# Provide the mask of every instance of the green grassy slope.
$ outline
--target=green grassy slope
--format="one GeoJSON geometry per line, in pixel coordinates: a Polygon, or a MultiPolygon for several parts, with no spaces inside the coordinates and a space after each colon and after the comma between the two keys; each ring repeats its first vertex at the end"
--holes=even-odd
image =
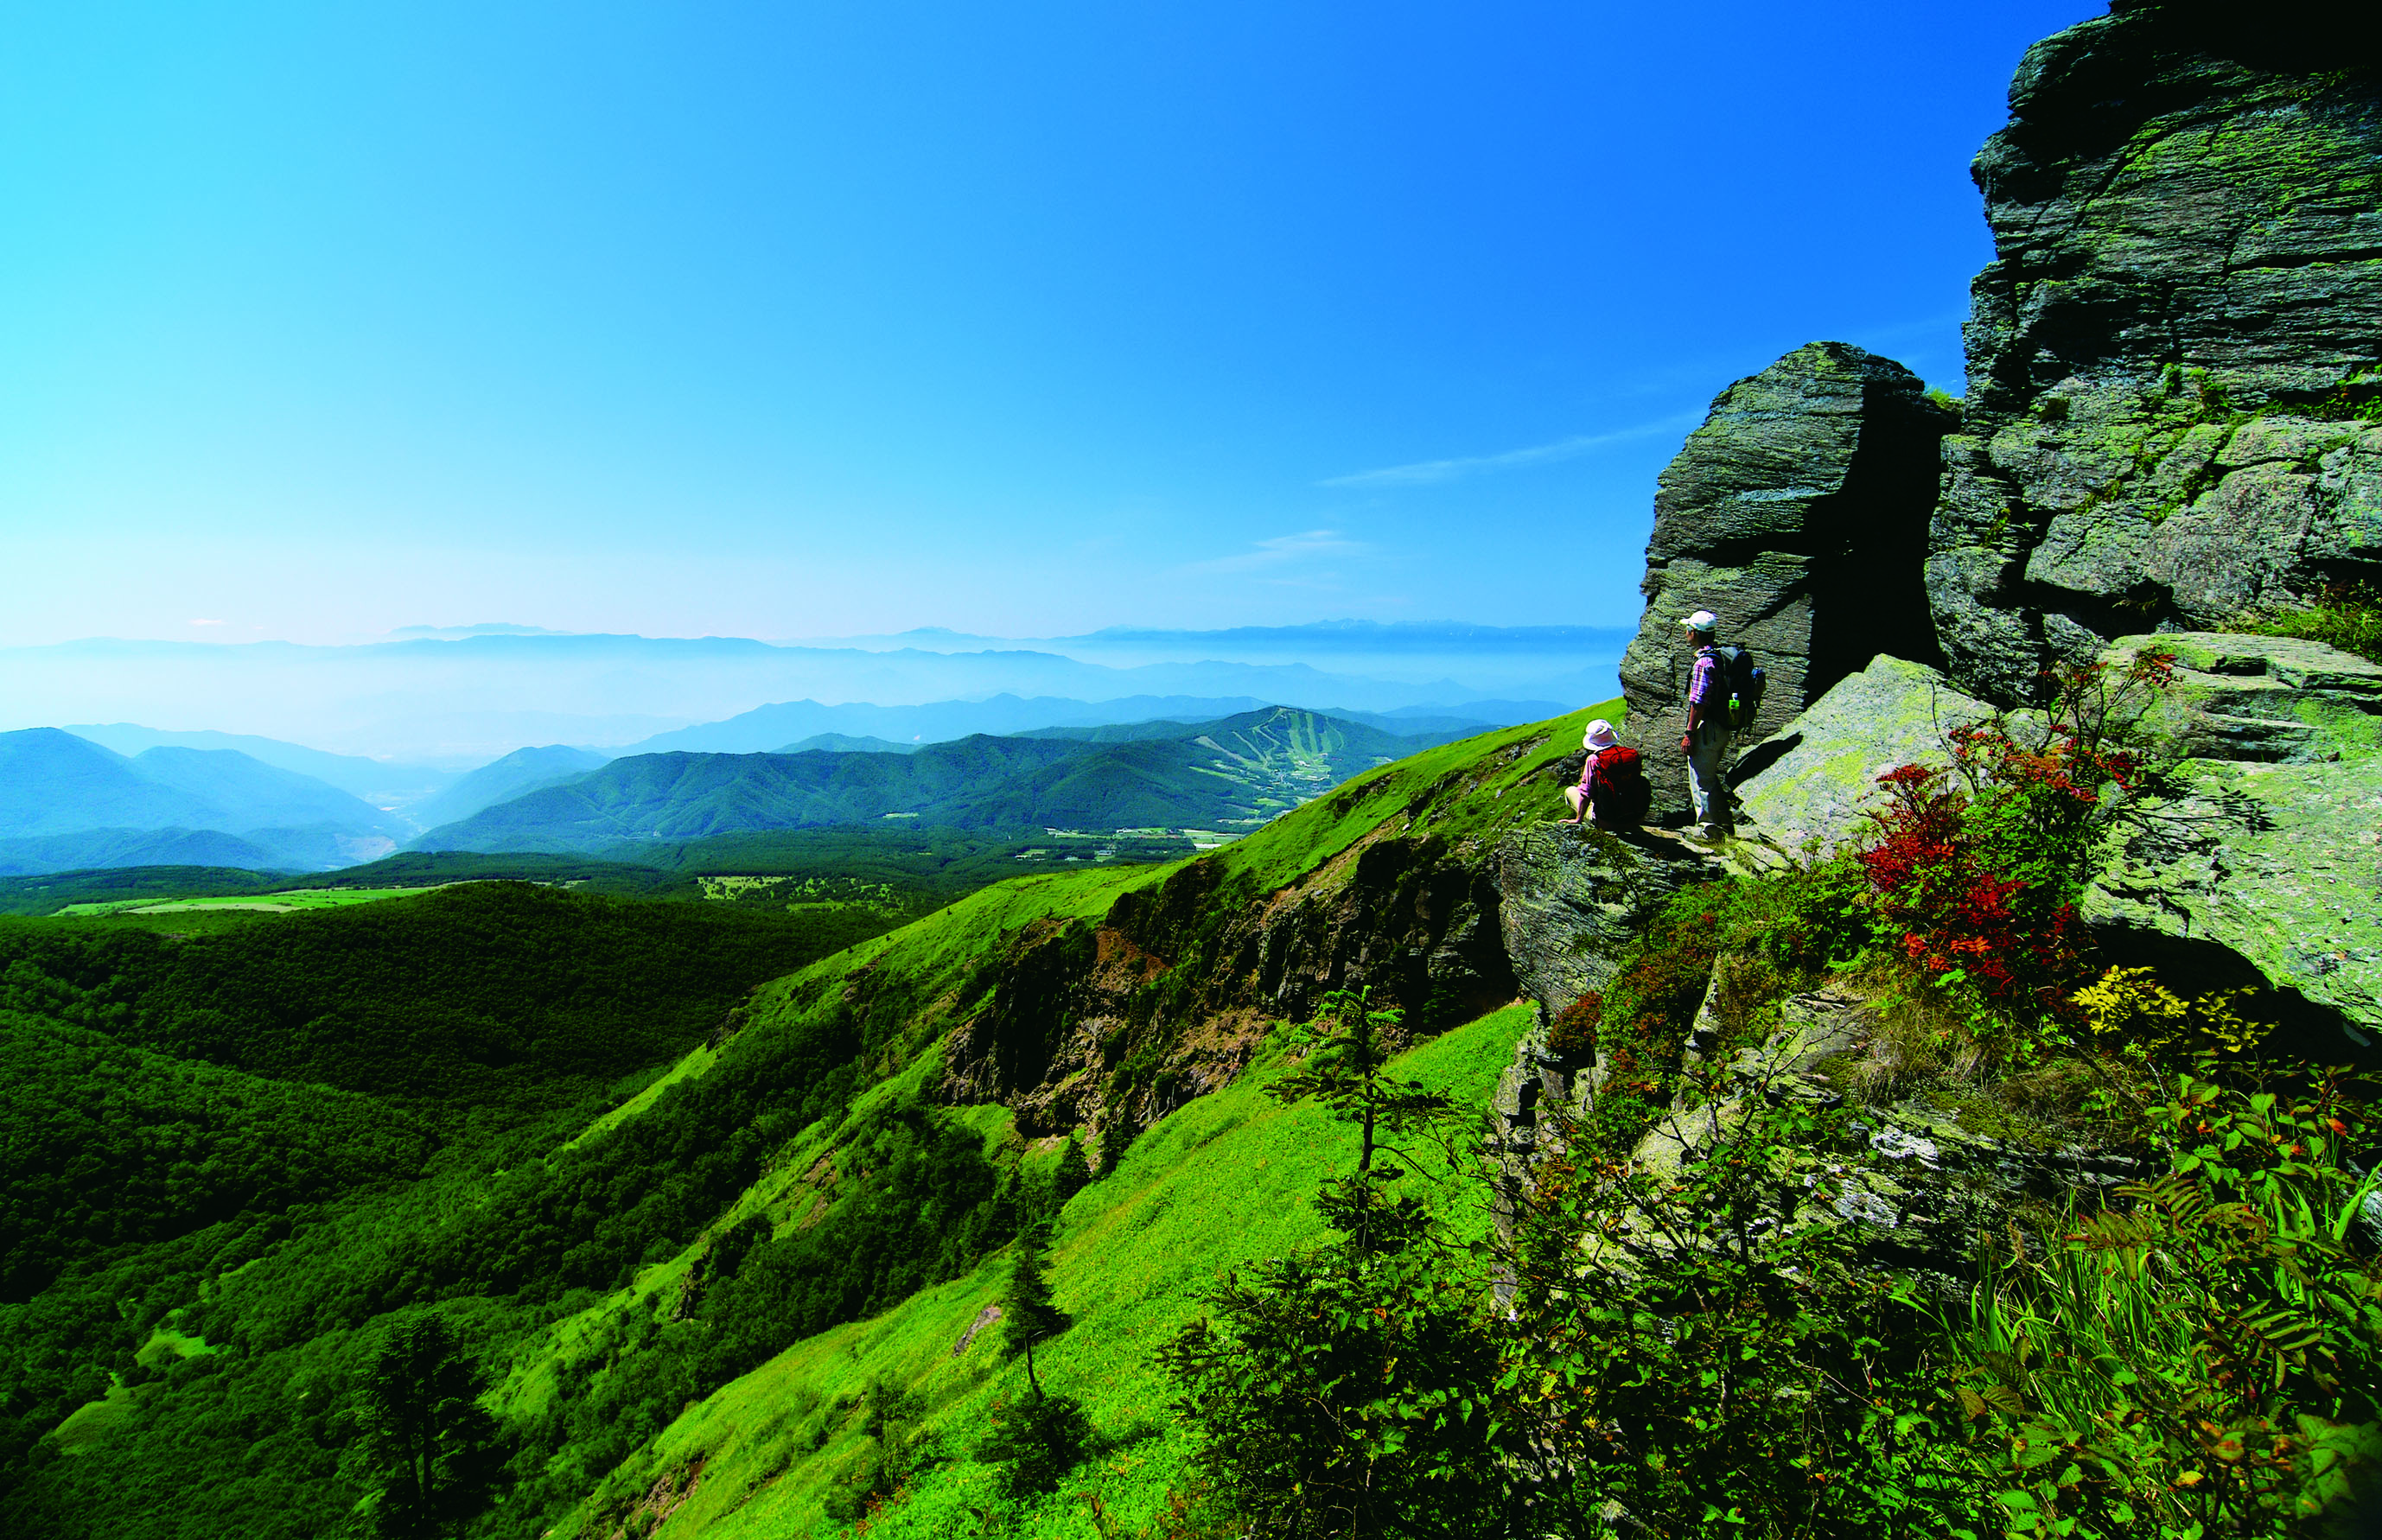
{"type": "MultiPolygon", "coordinates": [[[[1309,1242],[1321,1232],[1309,1200],[1319,1181],[1352,1165],[1356,1133],[1313,1106],[1281,1107],[1263,1094],[1283,1062],[1271,1048],[1240,1082],[1178,1112],[1137,1143],[1114,1175],[1080,1192],[1061,1213],[1054,1252],[1056,1299],[1075,1325],[1037,1357],[1047,1385],[1083,1399],[1099,1430],[1119,1445],[1025,1515],[1015,1534],[1097,1536],[1089,1496],[1127,1524],[1148,1521],[1161,1508],[1187,1452],[1164,1412],[1169,1391],[1151,1353],[1199,1311],[1198,1294],[1230,1268],[1309,1242]]],[[[948,1457],[873,1522],[869,1533],[888,1538],[965,1533],[968,1509],[997,1504],[992,1471],[967,1459],[997,1400],[1023,1389],[1023,1366],[1003,1360],[996,1326],[955,1357],[952,1350],[985,1306],[998,1301],[1007,1268],[1005,1253],[882,1314],[808,1338],[690,1410],[555,1528],[556,1536],[607,1533],[667,1477],[700,1464],[701,1481],[654,1535],[738,1539],[837,1533],[821,1507],[829,1485],[866,1456],[856,1399],[872,1379],[889,1379],[923,1396],[929,1435],[948,1457]]],[[[1395,1070],[1473,1106],[1484,1103],[1532,1013],[1517,1005],[1442,1035],[1402,1056],[1395,1070]]],[[[675,1278],[659,1267],[608,1306],[646,1313],[675,1278]]],[[[1486,1226],[1468,1189],[1451,1182],[1443,1196],[1458,1228],[1486,1226]]],[[[557,1337],[588,1330],[584,1322],[555,1328],[557,1337]]],[[[530,1394],[534,1371],[508,1388],[530,1394]]]]}
{"type": "MultiPolygon", "coordinates": [[[[939,1065],[938,1040],[981,1005],[1015,938],[1072,921],[1098,921],[1124,895],[1161,886],[1188,862],[1160,868],[1078,872],[1018,881],[982,890],[920,922],[853,948],[755,992],[747,1032],[755,1043],[831,1021],[856,1028],[864,1061],[878,1088],[858,1099],[846,1129],[875,1105],[904,1101],[939,1065]]],[[[1506,827],[1562,812],[1560,788],[1543,769],[1575,744],[1586,719],[1618,709],[1609,703],[1550,723],[1485,733],[1366,774],[1242,841],[1201,859],[1222,869],[1225,884],[1263,892],[1334,878],[1354,848],[1388,834],[1481,845],[1506,827]]],[[[819,1492],[841,1467],[832,1440],[797,1460],[785,1450],[820,1438],[839,1396],[867,1376],[849,1368],[858,1343],[877,1341],[882,1324],[842,1326],[788,1351],[776,1363],[832,1363],[843,1390],[785,1391],[801,1415],[775,1409],[771,1461],[785,1462],[798,1510],[816,1516],[819,1492]]],[[[559,1328],[555,1344],[517,1362],[507,1404],[533,1405],[559,1373],[554,1361],[594,1343],[636,1343],[651,1330],[654,1300],[671,1298],[702,1251],[698,1241],[641,1276],[633,1287],[559,1328]]],[[[1290,1179],[1300,1203],[1267,1200],[1221,1226],[1157,1233],[1150,1244],[1203,1281],[1235,1260],[1289,1241],[1258,1221],[1279,1218],[1304,1236],[1303,1198],[1321,1170],[1309,1162],[1290,1179]],[[1224,1231],[1259,1248],[1235,1253],[1224,1231]]],[[[1140,1139],[1115,1177],[1093,1189],[1112,1197],[1168,1168],[1257,1106],[1254,1082],[1189,1104],[1140,1139]]],[[[847,1131],[816,1126],[773,1161],[774,1170],[731,1205],[706,1231],[711,1237],[758,1213],[783,1223],[815,1218],[824,1194],[800,1178],[832,1158],[847,1131]]],[[[978,1308],[990,1273],[979,1267],[969,1277],[932,1286],[901,1310],[932,1321],[947,1350],[978,1308]]],[[[1480,1102],[1525,1021],[1518,1012],[1480,1029],[1497,1042],[1458,1033],[1439,1040],[1478,1073],[1466,1099],[1480,1102]]],[[[1179,1322],[1195,1282],[1141,1284],[1118,1275],[1111,1310],[1179,1322]]],[[[1202,1167],[1220,1196],[1183,1206],[1185,1224],[1202,1210],[1222,1213],[1253,1162],[1274,1159],[1248,1146],[1202,1167]]],[[[630,1461],[582,1516],[596,1514],[641,1480],[648,1486],[669,1466],[675,1433],[630,1461]]],[[[1156,1501],[1181,1451],[1160,1457],[1163,1440],[1142,1451],[1157,1463],[1135,1481],[1133,1501],[1156,1501]]],[[[682,1087],[735,1056],[692,1055],[674,1074],[682,1087]]],[[[1008,1115],[997,1106],[966,1115],[999,1143],[1008,1115]]],[[[1150,1399],[1145,1368],[1140,1387],[1094,1409],[1113,1420],[1136,1398],[1150,1399]]],[[[1134,1211],[1136,1232],[1177,1201],[1172,1196],[1134,1211]]],[[[1068,1235],[1088,1202],[1088,1194],[1070,1207],[1068,1235]]],[[[900,1351],[931,1357],[922,1339],[900,1351]]]]}
{"type": "MultiPolygon", "coordinates": [[[[1452,842],[1482,841],[1507,828],[1565,813],[1560,787],[1543,774],[1546,764],[1576,747],[1586,722],[1602,714],[1618,719],[1620,703],[1611,701],[1547,723],[1501,729],[1436,748],[1363,775],[1239,841],[1199,858],[1222,874],[1219,886],[1266,895],[1305,880],[1332,880],[1325,869],[1364,839],[1382,833],[1437,836],[1452,842]]],[[[1076,871],[1020,879],[979,890],[926,919],[859,945],[755,992],[754,1024],[790,1025],[845,1006],[848,992],[866,996],[866,1016],[886,1025],[870,1047],[887,1071],[934,1042],[991,988],[1001,951],[1013,937],[1054,922],[1099,921],[1123,894],[1159,887],[1190,862],[1165,865],[1076,871]]]]}

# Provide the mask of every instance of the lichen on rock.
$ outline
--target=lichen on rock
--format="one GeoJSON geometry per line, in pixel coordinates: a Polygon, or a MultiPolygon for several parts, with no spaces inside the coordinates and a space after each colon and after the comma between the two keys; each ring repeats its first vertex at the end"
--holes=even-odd
{"type": "Polygon", "coordinates": [[[1878,803],[1877,776],[1904,764],[1950,764],[1949,730],[1992,715],[1991,706],[1958,690],[1938,670],[1897,657],[1879,655],[1860,672],[1838,682],[1810,707],[1746,752],[1738,764],[1748,773],[1737,787],[1742,828],[1797,856],[1825,855],[1871,828],[1868,812],[1878,803]]]}
{"type": "Polygon", "coordinates": [[[1944,444],[1945,482],[1925,567],[1930,602],[1952,677],[1971,691],[2006,703],[2027,699],[2046,662],[2089,658],[2115,635],[2157,628],[2204,629],[2303,604],[2325,581],[2382,575],[2382,110],[2369,73],[2341,70],[2339,43],[2323,32],[2215,22],[2193,6],[2123,6],[2035,45],[2012,82],[2009,120],[1974,163],[1997,253],[1973,284],[1965,422],[1944,444]]]}
{"type": "Polygon", "coordinates": [[[2149,726],[2183,756],[2131,801],[2108,863],[2085,898],[2083,915],[2112,951],[2167,962],[2172,972],[2215,984],[2262,984],[2314,1008],[2310,1020],[2363,1039],[2382,1028],[2382,666],[2314,642],[2281,638],[2184,633],[2121,638],[2106,654],[2114,664],[2153,646],[2177,655],[2176,681],[2149,726]]]}
{"type": "Polygon", "coordinates": [[[1725,389],[1660,478],[1643,587],[1647,607],[1620,669],[1632,740],[1647,757],[1658,814],[1686,808],[1686,762],[1678,748],[1691,658],[1678,623],[1698,608],[1718,615],[1722,641],[1750,647],[1769,676],[1761,715],[1748,736],[1772,730],[1882,648],[1929,657],[1934,652],[1921,568],[1937,480],[1937,443],[1958,420],[1951,409],[1925,397],[1923,382],[1901,364],[1839,342],[1811,343],[1725,389]]]}

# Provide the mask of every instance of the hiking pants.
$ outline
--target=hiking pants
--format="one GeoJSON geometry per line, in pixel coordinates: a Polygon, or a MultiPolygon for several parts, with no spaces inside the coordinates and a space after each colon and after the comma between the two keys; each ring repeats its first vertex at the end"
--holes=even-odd
{"type": "Polygon", "coordinates": [[[1730,824],[1728,793],[1723,776],[1723,764],[1731,736],[1725,725],[1708,722],[1693,733],[1688,762],[1688,778],[1696,822],[1725,826],[1730,824]]]}

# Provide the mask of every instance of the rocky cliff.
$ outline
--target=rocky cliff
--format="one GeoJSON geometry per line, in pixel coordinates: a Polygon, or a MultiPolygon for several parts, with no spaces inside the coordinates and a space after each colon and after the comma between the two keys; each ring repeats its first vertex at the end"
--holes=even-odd
{"type": "Polygon", "coordinates": [[[1698,608],[1719,616],[1722,639],[1754,649],[1770,677],[1756,737],[1784,722],[1883,647],[1927,660],[1935,654],[1921,578],[1929,509],[1935,496],[1938,442],[1956,422],[1952,411],[1926,398],[1922,381],[1900,364],[1842,343],[1808,344],[1719,394],[1706,420],[1660,477],[1645,581],[1646,610],[1621,667],[1631,739],[1647,756],[1661,814],[1687,808],[1685,759],[1678,749],[1690,658],[1677,623],[1698,608]]]}
{"type": "Polygon", "coordinates": [[[2290,6],[2257,19],[2198,6],[2124,5],[2035,45],[2010,87],[2010,120],[1974,162],[1996,255],[1976,280],[1967,336],[1970,391],[1960,432],[1945,442],[1945,485],[1925,571],[1938,638],[1957,682],[2001,701],[2027,696],[2047,660],[2089,657],[2118,634],[2212,628],[2302,602],[2326,580],[2382,574],[2382,97],[2347,25],[2315,25],[2290,6]]]}

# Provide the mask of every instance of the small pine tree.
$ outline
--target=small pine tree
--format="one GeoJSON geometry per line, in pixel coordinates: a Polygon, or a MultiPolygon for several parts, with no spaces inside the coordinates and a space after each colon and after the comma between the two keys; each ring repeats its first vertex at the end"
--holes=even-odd
{"type": "Polygon", "coordinates": [[[994,1426],[976,1449],[980,1461],[1006,1465],[1001,1478],[1005,1495],[1013,1501],[1053,1491],[1062,1478],[1087,1456],[1093,1442],[1093,1429],[1079,1401],[1073,1398],[1046,1391],[1031,1379],[1025,1394],[994,1413],[994,1426]]]}
{"type": "Polygon", "coordinates": [[[1216,1315],[1186,1327],[1160,1355],[1185,1393],[1175,1406],[1205,1445],[1198,1461],[1219,1504],[1260,1534],[1388,1539],[1394,1535],[1498,1534],[1506,1500],[1492,1400],[1499,1365],[1488,1300],[1449,1264],[1451,1246],[1422,1201],[1394,1194],[1412,1162],[1384,1137],[1426,1132],[1453,1115],[1448,1099],[1383,1072],[1399,1033],[1398,1012],[1370,1008],[1362,993],[1334,991],[1310,1029],[1305,1064],[1269,1088],[1283,1102],[1317,1101],[1361,1131],[1356,1170],[1321,1187],[1318,1206],[1338,1241],[1236,1274],[1208,1297],[1216,1315]]]}
{"type": "Polygon", "coordinates": [[[1020,1238],[1002,1302],[1004,1357],[1013,1359],[1029,1352],[1032,1346],[1059,1335],[1072,1324],[1072,1318],[1054,1305],[1049,1280],[1050,1226],[1047,1219],[1031,1226],[1020,1238]]]}
{"type": "Polygon", "coordinates": [[[1061,1152],[1052,1175],[1052,1208],[1061,1208],[1090,1181],[1086,1155],[1074,1134],[1071,1133],[1061,1152]]]}

